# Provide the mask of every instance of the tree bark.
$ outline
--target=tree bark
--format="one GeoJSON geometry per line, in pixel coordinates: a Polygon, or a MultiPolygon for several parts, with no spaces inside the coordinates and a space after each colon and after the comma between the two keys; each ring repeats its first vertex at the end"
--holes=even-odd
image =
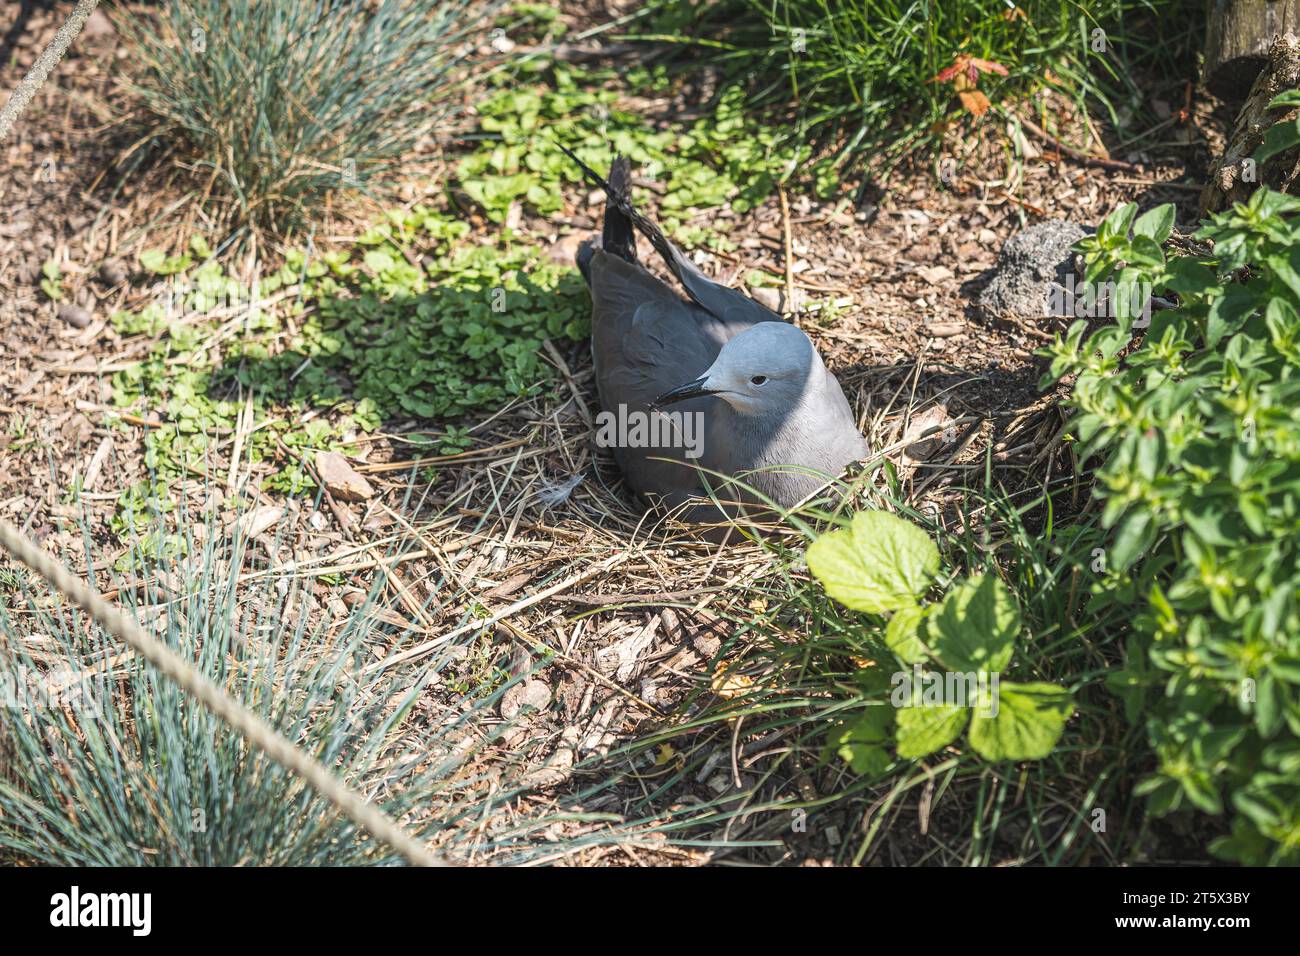
{"type": "Polygon", "coordinates": [[[1287,193],[1300,193],[1300,146],[1277,154],[1256,167],[1251,157],[1262,142],[1269,128],[1278,123],[1294,120],[1300,112],[1295,108],[1268,109],[1268,103],[1285,90],[1300,88],[1300,42],[1295,35],[1289,33],[1274,39],[1267,50],[1265,67],[1255,80],[1225,145],[1224,153],[1213,165],[1207,182],[1200,195],[1200,209],[1202,216],[1225,209],[1234,203],[1246,201],[1260,184],[1287,193]]]}
{"type": "Polygon", "coordinates": [[[1267,62],[1267,54],[1274,37],[1290,32],[1300,33],[1300,0],[1212,0],[1209,10],[1204,65],[1202,79],[1211,92],[1223,99],[1238,100],[1245,95],[1267,62]]]}

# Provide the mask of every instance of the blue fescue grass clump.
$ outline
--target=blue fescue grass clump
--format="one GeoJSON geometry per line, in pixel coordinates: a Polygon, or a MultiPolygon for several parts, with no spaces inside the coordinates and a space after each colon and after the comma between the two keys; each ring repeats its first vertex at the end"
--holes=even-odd
{"type": "Polygon", "coordinates": [[[136,49],[130,82],[144,106],[145,141],[164,151],[175,151],[225,219],[284,232],[302,223],[338,189],[369,189],[451,115],[469,29],[477,22],[478,0],[386,0],[365,4],[334,0],[168,0],[154,14],[137,14],[126,19],[136,49]]]}
{"type": "MultiPolygon", "coordinates": [[[[0,857],[47,865],[342,865],[399,863],[392,848],[378,844],[292,773],[280,767],[57,597],[18,572],[7,577],[0,595],[0,857]]],[[[157,535],[139,537],[137,564],[150,568],[117,598],[138,621],[235,697],[421,837],[453,857],[473,846],[475,854],[525,856],[530,842],[517,827],[481,828],[494,806],[512,792],[507,780],[488,784],[472,764],[478,747],[465,745],[469,729],[501,691],[494,686],[437,719],[416,706],[426,688],[439,680],[447,655],[412,668],[375,670],[373,648],[390,642],[371,597],[342,621],[327,622],[303,609],[311,580],[256,568],[246,541],[209,521],[204,535],[185,528],[164,534],[173,544],[163,548],[157,535]]]]}

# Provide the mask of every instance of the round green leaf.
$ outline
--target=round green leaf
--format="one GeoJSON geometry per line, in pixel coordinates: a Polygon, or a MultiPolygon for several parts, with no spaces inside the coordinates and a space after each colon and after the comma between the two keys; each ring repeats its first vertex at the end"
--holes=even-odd
{"type": "Polygon", "coordinates": [[[842,760],[856,773],[869,776],[876,776],[884,773],[892,761],[886,748],[893,719],[892,708],[879,704],[869,706],[853,721],[834,728],[829,735],[828,743],[842,760]]]}
{"type": "Polygon", "coordinates": [[[807,552],[808,566],[830,596],[850,609],[880,614],[914,605],[938,571],[940,558],[938,549],[922,529],[887,512],[868,511],[855,514],[850,528],[827,532],[810,545],[807,552]]]}
{"type": "Polygon", "coordinates": [[[1066,721],[1074,711],[1072,696],[1060,686],[1046,683],[1021,684],[1002,682],[998,688],[996,716],[987,716],[983,708],[976,709],[971,722],[969,737],[972,748],[989,761],[1042,759],[1050,753],[1062,734],[1066,721]]]}
{"type": "Polygon", "coordinates": [[[927,612],[919,606],[914,605],[898,609],[890,619],[885,632],[885,643],[900,660],[908,664],[925,662],[928,658],[928,650],[918,634],[919,626],[927,612]]]}
{"type": "Polygon", "coordinates": [[[912,759],[922,757],[935,752],[955,740],[965,726],[971,712],[969,708],[957,705],[922,705],[899,708],[897,715],[897,752],[900,757],[912,759]]]}
{"type": "Polygon", "coordinates": [[[1006,667],[1011,657],[1015,638],[1021,627],[1020,613],[1011,594],[998,578],[992,575],[981,575],[967,580],[951,588],[942,601],[926,618],[921,627],[921,637],[948,669],[955,671],[975,672],[982,671],[997,672],[1006,667]]]}
{"type": "Polygon", "coordinates": [[[1159,244],[1163,244],[1168,239],[1175,223],[1175,208],[1173,204],[1168,203],[1154,208],[1137,218],[1133,226],[1134,235],[1149,237],[1159,244]]]}

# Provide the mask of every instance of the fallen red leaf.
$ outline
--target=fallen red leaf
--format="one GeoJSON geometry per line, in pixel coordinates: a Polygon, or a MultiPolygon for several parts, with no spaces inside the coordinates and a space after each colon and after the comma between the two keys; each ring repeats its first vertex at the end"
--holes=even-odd
{"type": "Polygon", "coordinates": [[[992,105],[985,94],[978,90],[965,90],[958,93],[959,98],[966,109],[976,117],[982,117],[992,105]]]}
{"type": "Polygon", "coordinates": [[[970,56],[966,54],[958,54],[951,65],[932,77],[928,82],[948,82],[964,76],[972,87],[977,83],[979,73],[994,73],[1005,76],[1009,74],[1006,67],[998,63],[970,56]]]}

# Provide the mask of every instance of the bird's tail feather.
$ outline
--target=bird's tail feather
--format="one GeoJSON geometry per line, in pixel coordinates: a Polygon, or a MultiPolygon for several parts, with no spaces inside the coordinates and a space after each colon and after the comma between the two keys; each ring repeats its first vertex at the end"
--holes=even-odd
{"type": "Polygon", "coordinates": [[[638,263],[633,227],[636,214],[631,205],[631,169],[629,160],[624,156],[616,156],[611,164],[610,177],[608,181],[585,163],[574,153],[562,144],[557,143],[560,149],[576,163],[587,178],[606,193],[607,197],[601,243],[603,249],[630,263],[638,263]]]}
{"type": "Polygon", "coordinates": [[[625,157],[616,157],[611,170],[611,179],[621,174],[625,178],[618,184],[606,180],[562,144],[556,144],[577,164],[592,183],[605,191],[607,198],[603,239],[604,248],[633,263],[637,262],[635,254],[635,242],[627,223],[644,235],[677,279],[697,301],[700,297],[700,282],[708,282],[667,239],[657,225],[632,207],[630,191],[630,165],[625,157]],[[617,223],[619,231],[626,229],[626,250],[630,250],[630,257],[609,246],[611,222],[617,223]]]}
{"type": "Polygon", "coordinates": [[[631,170],[628,158],[620,155],[615,157],[611,165],[602,233],[602,246],[604,250],[630,263],[637,263],[635,234],[632,222],[620,207],[630,207],[631,185],[631,170]]]}

